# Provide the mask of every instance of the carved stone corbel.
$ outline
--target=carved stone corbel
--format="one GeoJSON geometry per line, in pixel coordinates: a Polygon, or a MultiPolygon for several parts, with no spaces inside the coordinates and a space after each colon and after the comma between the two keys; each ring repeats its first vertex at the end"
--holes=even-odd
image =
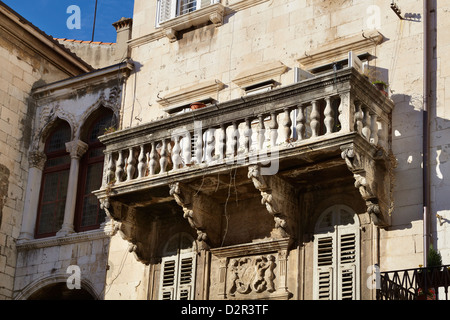
{"type": "Polygon", "coordinates": [[[362,150],[360,150],[353,144],[342,147],[341,157],[345,160],[345,162],[348,168],[352,173],[355,180],[354,186],[358,189],[362,199],[366,202],[367,212],[375,225],[382,227],[388,225],[387,212],[380,207],[380,202],[389,203],[390,199],[382,199],[387,196],[381,192],[380,185],[383,185],[388,177],[382,176],[388,173],[382,171],[377,164],[375,159],[362,150]],[[376,179],[380,180],[377,183],[376,179]]]}
{"type": "Polygon", "coordinates": [[[208,238],[204,227],[200,226],[194,217],[193,198],[194,192],[187,187],[182,187],[179,182],[169,184],[170,190],[169,192],[171,196],[173,196],[176,202],[183,210],[183,216],[189,223],[192,228],[196,230],[197,234],[197,239],[202,245],[206,245],[208,238]]]}
{"type": "Polygon", "coordinates": [[[272,188],[269,184],[269,180],[273,177],[271,176],[263,176],[261,173],[261,165],[252,165],[248,167],[248,178],[251,179],[256,189],[260,191],[262,197],[261,202],[266,208],[269,213],[273,216],[275,223],[274,228],[271,235],[274,238],[284,238],[290,235],[287,229],[288,225],[286,216],[282,213],[282,205],[274,196],[274,192],[272,188]]]}

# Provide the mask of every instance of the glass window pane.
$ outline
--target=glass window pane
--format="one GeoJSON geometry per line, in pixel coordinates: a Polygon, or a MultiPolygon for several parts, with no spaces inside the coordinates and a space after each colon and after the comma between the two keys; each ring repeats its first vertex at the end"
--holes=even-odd
{"type": "Polygon", "coordinates": [[[100,209],[98,198],[92,194],[92,191],[98,190],[101,186],[103,170],[103,163],[96,163],[89,166],[87,170],[85,187],[84,191],[83,206],[81,221],[81,227],[92,226],[104,222],[105,215],[104,211],[100,209]]]}
{"type": "Polygon", "coordinates": [[[95,142],[98,140],[98,136],[100,136],[104,134],[105,133],[105,129],[110,127],[113,126],[113,118],[111,114],[108,114],[99,120],[94,126],[90,134],[89,139],[89,143],[95,142]]]}
{"type": "Polygon", "coordinates": [[[71,137],[71,131],[69,126],[67,125],[61,125],[60,127],[56,129],[56,131],[52,133],[47,142],[46,151],[47,153],[51,152],[60,151],[65,151],[66,149],[65,143],[70,141],[71,137]]]}

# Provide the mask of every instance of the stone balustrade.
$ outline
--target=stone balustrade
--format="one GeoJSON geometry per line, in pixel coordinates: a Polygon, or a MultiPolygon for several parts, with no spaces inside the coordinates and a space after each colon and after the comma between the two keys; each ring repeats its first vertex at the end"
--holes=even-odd
{"type": "Polygon", "coordinates": [[[379,92],[368,80],[351,67],[336,72],[320,76],[267,92],[209,106],[204,108],[175,115],[135,127],[115,132],[101,137],[101,141],[106,145],[105,170],[103,185],[103,190],[150,180],[164,184],[177,175],[184,174],[194,174],[203,175],[206,169],[212,170],[233,166],[243,166],[253,163],[269,163],[282,158],[286,150],[290,150],[290,154],[305,147],[334,140],[340,137],[357,134],[377,148],[389,150],[390,114],[393,107],[392,101],[379,92]]]}

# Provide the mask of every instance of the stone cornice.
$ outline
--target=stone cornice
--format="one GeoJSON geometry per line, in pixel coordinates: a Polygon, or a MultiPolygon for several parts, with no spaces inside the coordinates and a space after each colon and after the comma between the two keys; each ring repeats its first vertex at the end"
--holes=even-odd
{"type": "Polygon", "coordinates": [[[212,254],[220,258],[227,258],[243,256],[254,255],[285,250],[289,250],[288,249],[290,242],[290,238],[285,238],[281,239],[267,239],[250,243],[224,247],[211,249],[210,250],[212,254]]]}
{"type": "Polygon", "coordinates": [[[267,63],[261,64],[243,71],[238,74],[232,81],[236,84],[242,88],[248,87],[248,86],[270,80],[276,80],[273,78],[278,78],[282,74],[289,68],[279,61],[273,61],[267,63]]]}
{"type": "Polygon", "coordinates": [[[71,234],[63,237],[58,237],[56,236],[42,239],[24,240],[20,240],[16,242],[16,247],[19,251],[36,249],[49,247],[66,245],[71,244],[102,239],[108,238],[113,235],[113,231],[106,228],[102,229],[91,231],[76,233],[71,234]]]}
{"type": "Polygon", "coordinates": [[[347,58],[349,51],[353,51],[356,54],[367,52],[371,53],[376,46],[380,44],[384,38],[382,34],[377,31],[368,31],[358,35],[329,42],[321,47],[306,52],[304,57],[300,58],[298,61],[304,69],[309,70],[322,65],[328,64],[333,61],[338,61],[347,58]]]}
{"type": "Polygon", "coordinates": [[[2,3],[0,5],[0,30],[25,46],[70,76],[75,76],[90,71],[94,69],[84,61],[64,47],[51,37],[47,35],[6,5],[2,3]]]}
{"type": "Polygon", "coordinates": [[[224,88],[224,84],[218,80],[214,79],[196,84],[188,87],[184,87],[178,90],[170,92],[161,99],[157,101],[160,105],[166,108],[174,108],[201,100],[212,98],[218,94],[216,93],[224,88]]]}

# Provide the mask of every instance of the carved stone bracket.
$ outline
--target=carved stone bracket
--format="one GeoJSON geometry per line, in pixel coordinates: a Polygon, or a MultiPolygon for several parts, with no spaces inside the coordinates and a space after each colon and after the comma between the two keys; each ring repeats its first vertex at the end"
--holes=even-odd
{"type": "Polygon", "coordinates": [[[197,241],[199,241],[201,245],[205,246],[206,245],[205,241],[209,238],[208,237],[205,231],[205,227],[202,227],[194,216],[194,205],[193,201],[194,191],[186,186],[178,182],[169,184],[170,190],[170,195],[173,196],[176,202],[183,210],[183,216],[189,223],[192,228],[196,230],[197,234],[197,241]]]}
{"type": "Polygon", "coordinates": [[[261,165],[250,165],[248,168],[248,178],[251,179],[256,189],[260,191],[262,197],[261,202],[266,208],[269,213],[273,216],[275,223],[271,236],[274,238],[283,238],[293,234],[293,233],[288,229],[294,227],[288,223],[289,218],[283,212],[283,206],[287,203],[283,203],[284,196],[280,194],[280,190],[275,190],[272,186],[277,182],[273,181],[277,179],[278,185],[287,184],[280,179],[275,176],[263,176],[261,173],[261,165]]]}
{"type": "Polygon", "coordinates": [[[355,144],[352,144],[341,147],[342,151],[341,156],[345,161],[348,168],[352,173],[355,180],[355,186],[358,190],[366,204],[367,212],[376,226],[383,227],[388,226],[390,218],[390,186],[392,182],[390,178],[391,174],[391,169],[388,160],[384,156],[379,157],[380,150],[367,150],[355,144]]]}

